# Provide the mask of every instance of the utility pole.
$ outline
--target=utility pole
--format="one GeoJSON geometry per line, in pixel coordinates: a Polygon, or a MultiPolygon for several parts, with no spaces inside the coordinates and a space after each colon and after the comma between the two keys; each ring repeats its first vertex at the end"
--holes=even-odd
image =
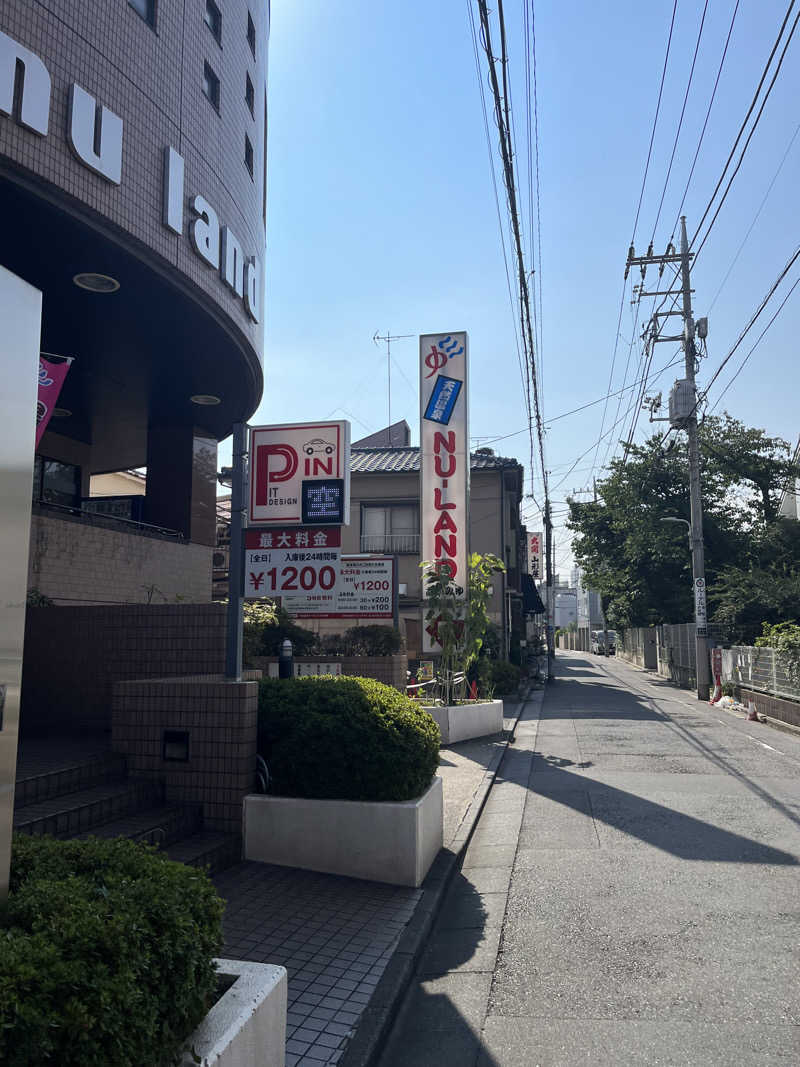
{"type": "Polygon", "coordinates": [[[552,524],[549,499],[545,499],[544,513],[545,539],[546,603],[546,616],[548,652],[551,659],[554,655],[555,630],[554,621],[555,600],[553,584],[554,563],[553,552],[552,524]]]}
{"type": "MultiPolygon", "coordinates": [[[[387,375],[388,397],[388,427],[390,428],[392,424],[391,415],[391,355],[390,346],[392,341],[403,339],[408,339],[417,335],[392,335],[387,330],[387,334],[381,337],[377,330],[373,336],[373,342],[377,345],[382,342],[386,342],[387,352],[387,375]]],[[[390,430],[390,447],[392,447],[391,434],[390,430]]]]}
{"type": "MultiPolygon", "coordinates": [[[[680,269],[681,288],[644,292],[644,284],[638,287],[638,299],[649,296],[681,296],[682,310],[656,311],[645,332],[653,343],[681,341],[685,357],[685,381],[676,383],[670,396],[670,422],[673,427],[687,430],[688,440],[690,524],[690,537],[696,631],[696,679],[698,700],[708,701],[710,681],[702,511],[697,417],[695,323],[692,312],[690,266],[693,255],[688,248],[686,218],[681,216],[680,253],[670,242],[664,255],[654,255],[651,243],[646,256],[636,257],[634,247],[630,247],[625,274],[626,278],[631,266],[640,266],[643,281],[647,265],[658,264],[660,278],[667,264],[673,264],[680,269]],[[681,335],[659,336],[659,318],[679,314],[683,320],[683,331],[681,335]]],[[[701,339],[708,325],[701,318],[701,339]]]]}

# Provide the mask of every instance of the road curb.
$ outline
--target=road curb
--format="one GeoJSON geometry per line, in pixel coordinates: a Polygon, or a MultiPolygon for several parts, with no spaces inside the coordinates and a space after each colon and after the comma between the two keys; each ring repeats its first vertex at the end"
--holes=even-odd
{"type": "Polygon", "coordinates": [[[440,852],[422,886],[423,894],[359,1022],[358,1026],[339,1063],[339,1067],[374,1067],[407,989],[413,979],[417,962],[423,951],[452,879],[460,865],[495,780],[497,772],[514,736],[519,720],[529,703],[544,698],[544,689],[536,690],[529,688],[519,705],[519,711],[508,736],[493,756],[462,820],[457,833],[450,846],[440,852]]]}

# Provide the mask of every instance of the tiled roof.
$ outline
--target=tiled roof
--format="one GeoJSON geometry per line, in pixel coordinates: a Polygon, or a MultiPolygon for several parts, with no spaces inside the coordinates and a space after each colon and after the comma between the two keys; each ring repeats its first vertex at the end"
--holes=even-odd
{"type": "MultiPolygon", "coordinates": [[[[400,448],[352,448],[351,453],[351,473],[418,473],[420,469],[420,451],[418,447],[409,446],[400,448]]],[[[517,459],[474,453],[471,456],[471,467],[472,471],[499,469],[519,466],[517,459]]]]}

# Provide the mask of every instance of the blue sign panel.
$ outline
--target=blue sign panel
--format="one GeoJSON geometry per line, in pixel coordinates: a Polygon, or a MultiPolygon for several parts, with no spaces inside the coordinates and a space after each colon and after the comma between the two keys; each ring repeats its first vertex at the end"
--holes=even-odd
{"type": "Polygon", "coordinates": [[[459,380],[443,375],[438,375],[434,385],[424,413],[424,419],[434,422],[447,425],[451,419],[463,382],[459,380]]]}
{"type": "Polygon", "coordinates": [[[341,525],[345,520],[344,510],[345,496],[344,479],[324,479],[320,480],[303,480],[301,492],[302,524],[341,525]]]}

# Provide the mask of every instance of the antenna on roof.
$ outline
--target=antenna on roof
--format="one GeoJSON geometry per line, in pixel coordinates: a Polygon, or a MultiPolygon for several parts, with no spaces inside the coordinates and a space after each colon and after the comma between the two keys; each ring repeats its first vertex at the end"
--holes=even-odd
{"type": "Polygon", "coordinates": [[[391,342],[401,339],[409,339],[417,335],[392,335],[387,331],[387,335],[381,336],[377,330],[373,336],[373,341],[377,346],[382,342],[386,342],[387,352],[387,371],[388,393],[388,416],[389,438],[389,446],[393,447],[391,428],[392,427],[391,408],[391,352],[390,350],[391,342]]]}

